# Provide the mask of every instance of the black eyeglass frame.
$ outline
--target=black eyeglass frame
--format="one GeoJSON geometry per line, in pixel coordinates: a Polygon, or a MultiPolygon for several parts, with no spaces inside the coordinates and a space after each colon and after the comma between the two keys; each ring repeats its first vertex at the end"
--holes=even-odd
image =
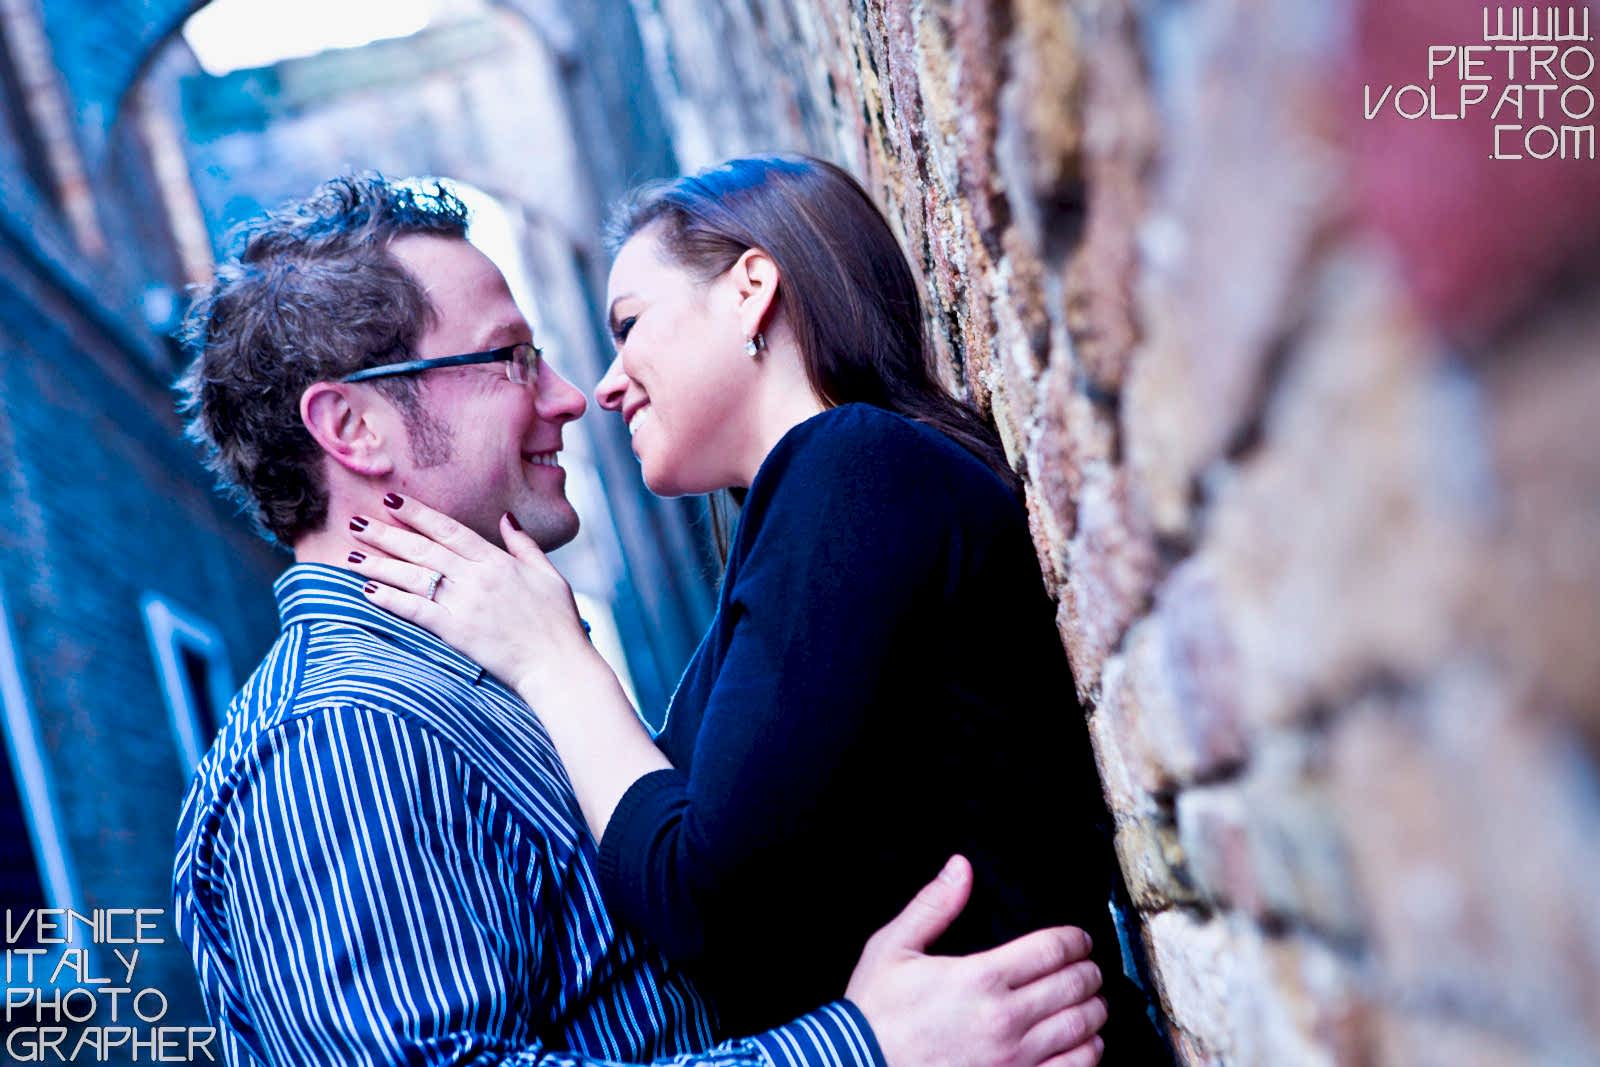
{"type": "Polygon", "coordinates": [[[511,367],[514,363],[516,350],[525,346],[534,352],[533,379],[527,385],[537,380],[538,372],[543,360],[543,350],[530,342],[520,342],[494,349],[471,353],[415,360],[377,366],[353,372],[339,379],[343,383],[355,383],[374,379],[412,374],[438,368],[498,362],[507,362],[507,379],[517,383],[511,376],[511,367]]]}

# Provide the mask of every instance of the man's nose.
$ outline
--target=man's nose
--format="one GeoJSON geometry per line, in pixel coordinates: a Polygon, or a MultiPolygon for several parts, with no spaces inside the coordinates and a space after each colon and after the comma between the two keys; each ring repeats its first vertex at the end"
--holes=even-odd
{"type": "Polygon", "coordinates": [[[535,404],[536,410],[540,418],[551,421],[570,421],[581,417],[588,405],[584,393],[564,377],[546,364],[541,370],[535,404]]]}
{"type": "Polygon", "coordinates": [[[619,354],[608,367],[605,374],[597,385],[595,395],[597,403],[605,410],[620,411],[629,381],[627,374],[622,367],[621,358],[619,354]]]}

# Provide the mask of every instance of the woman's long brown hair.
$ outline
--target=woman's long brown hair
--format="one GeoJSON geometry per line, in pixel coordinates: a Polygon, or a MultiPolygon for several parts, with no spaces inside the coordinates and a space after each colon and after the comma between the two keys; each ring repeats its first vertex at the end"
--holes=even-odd
{"type": "MultiPolygon", "coordinates": [[[[772,258],[780,274],[777,298],[796,337],[811,388],[826,407],[860,401],[898,413],[944,432],[990,466],[1014,491],[1020,488],[995,431],[939,382],[925,331],[921,297],[913,274],[885,218],[862,187],[846,171],[829,162],[806,156],[763,156],[736,159],[687,177],[640,187],[617,209],[608,227],[608,246],[614,254],[629,237],[658,224],[663,248],[681,265],[707,282],[728,270],[747,249],[759,248],[772,258]]],[[[718,554],[726,562],[732,523],[744,492],[732,491],[733,506],[713,499],[710,509],[718,554]]]]}

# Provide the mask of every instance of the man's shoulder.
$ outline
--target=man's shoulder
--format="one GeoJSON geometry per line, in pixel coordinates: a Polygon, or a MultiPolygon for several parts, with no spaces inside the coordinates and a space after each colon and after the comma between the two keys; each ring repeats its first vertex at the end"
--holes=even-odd
{"type": "Polygon", "coordinates": [[[356,704],[406,717],[429,719],[454,715],[466,704],[482,700],[471,679],[411,649],[405,648],[361,627],[337,622],[320,621],[303,624],[305,647],[301,673],[286,713],[292,715],[332,704],[356,704]]]}
{"type": "MultiPolygon", "coordinates": [[[[196,818],[204,808],[228,805],[274,764],[298,748],[334,746],[342,752],[394,759],[397,746],[415,760],[443,752],[450,764],[529,815],[565,810],[569,788],[548,734],[525,704],[497,683],[478,680],[361,627],[334,621],[315,621],[289,626],[231,704],[227,723],[197,769],[187,807],[196,818]]],[[[571,829],[562,818],[544,818],[550,832],[564,839],[571,829]]]]}
{"type": "Polygon", "coordinates": [[[197,768],[191,792],[214,797],[225,794],[267,754],[302,735],[327,725],[329,718],[343,720],[339,725],[390,724],[405,730],[436,733],[452,707],[460,707],[466,688],[444,671],[423,662],[358,627],[319,621],[286,627],[230,703],[218,734],[197,768]]]}
{"type": "Polygon", "coordinates": [[[358,626],[323,620],[287,627],[231,702],[226,726],[239,736],[259,734],[332,708],[357,707],[406,718],[424,718],[460,703],[473,687],[449,671],[358,626]]]}

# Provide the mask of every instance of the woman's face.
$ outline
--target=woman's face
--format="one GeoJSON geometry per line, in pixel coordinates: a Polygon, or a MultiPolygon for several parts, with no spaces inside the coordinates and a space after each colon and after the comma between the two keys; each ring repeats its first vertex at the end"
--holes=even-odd
{"type": "Polygon", "coordinates": [[[620,413],[626,421],[647,487],[666,496],[708,492],[745,483],[753,436],[757,366],[745,353],[740,314],[741,294],[730,273],[703,283],[669,258],[652,227],[628,239],[613,264],[608,283],[609,324],[618,354],[595,391],[599,406],[620,413]]]}

